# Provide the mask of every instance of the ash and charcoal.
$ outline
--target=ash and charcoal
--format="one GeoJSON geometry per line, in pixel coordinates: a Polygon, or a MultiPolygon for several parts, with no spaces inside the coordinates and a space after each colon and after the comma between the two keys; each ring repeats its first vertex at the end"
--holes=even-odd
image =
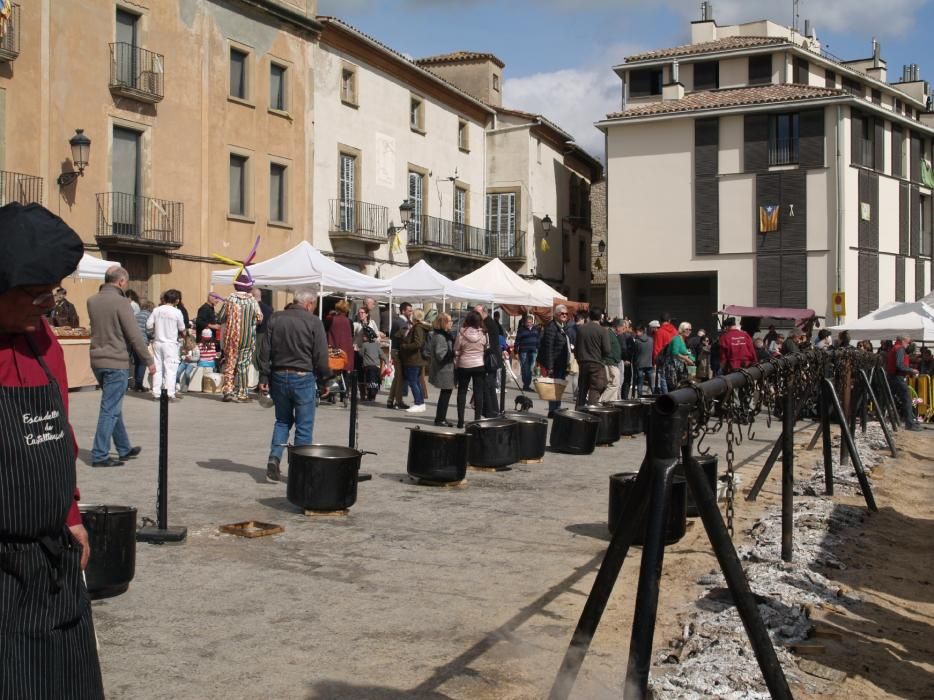
{"type": "MultiPolygon", "coordinates": [[[[854,435],[855,442],[866,472],[870,473],[886,457],[878,451],[889,449],[881,427],[877,424],[868,424],[866,434],[858,429],[854,435]]],[[[833,447],[832,456],[835,495],[863,495],[851,459],[845,466],[841,466],[839,460],[841,436],[838,429],[834,425],[832,443],[833,447]]],[[[819,496],[824,494],[825,480],[822,458],[818,458],[812,467],[800,471],[796,476],[794,491],[795,496],[819,496]]],[[[819,442],[815,452],[819,454],[820,448],[819,442]]]]}
{"type": "MultiPolygon", "coordinates": [[[[797,672],[796,658],[785,647],[808,638],[812,628],[808,610],[824,604],[847,607],[859,598],[814,569],[844,569],[847,564],[835,555],[862,525],[867,517],[864,508],[837,504],[823,495],[823,467],[818,449],[813,465],[800,465],[807,497],[797,497],[794,506],[794,562],[781,561],[781,507],[771,506],[750,530],[750,543],[737,548],[762,618],[790,682],[802,683],[810,691],[818,690],[811,675],[797,672]]],[[[651,684],[656,697],[695,700],[703,698],[769,698],[768,692],[741,620],[721,572],[714,570],[697,581],[709,590],[682,617],[682,634],[657,656],[651,684]]],[[[869,425],[866,434],[856,434],[856,444],[867,470],[887,459],[879,451],[887,448],[881,428],[869,425]]],[[[859,494],[858,483],[852,466],[841,469],[837,461],[840,440],[837,435],[834,467],[837,493],[859,494]]]]}

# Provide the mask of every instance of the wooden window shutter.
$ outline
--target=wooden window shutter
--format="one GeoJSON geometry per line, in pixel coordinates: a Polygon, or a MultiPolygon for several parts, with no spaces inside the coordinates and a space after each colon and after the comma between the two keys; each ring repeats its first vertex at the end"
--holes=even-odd
{"type": "Polygon", "coordinates": [[[781,199],[780,225],[781,229],[780,240],[782,252],[790,251],[797,252],[807,250],[807,233],[806,186],[807,172],[802,170],[782,172],[780,181],[781,199]]]}
{"type": "Polygon", "coordinates": [[[926,294],[925,275],[925,263],[921,260],[916,260],[915,265],[915,301],[920,299],[926,294]]]}
{"type": "Polygon", "coordinates": [[[858,247],[864,249],[869,248],[873,248],[872,235],[872,221],[863,219],[863,213],[864,205],[868,206],[871,219],[875,219],[878,215],[872,206],[872,195],[871,190],[872,186],[871,175],[868,171],[862,170],[858,170],[858,205],[856,214],[858,223],[858,247]]]}
{"type": "Polygon", "coordinates": [[[920,193],[919,186],[912,184],[910,187],[910,197],[909,208],[910,214],[909,218],[910,234],[910,255],[917,258],[920,254],[921,235],[920,206],[920,193]]]}
{"type": "Polygon", "coordinates": [[[879,204],[879,175],[873,172],[869,174],[869,180],[871,212],[871,217],[869,230],[870,236],[870,247],[875,250],[879,250],[879,242],[880,222],[881,216],[879,204]]]}
{"type": "Polygon", "coordinates": [[[781,305],[781,255],[758,255],[756,261],[756,305],[777,307],[781,305]]]}
{"type": "Polygon", "coordinates": [[[758,172],[767,171],[769,166],[768,155],[769,125],[769,118],[767,114],[747,114],[744,118],[744,172],[758,172]]]}
{"type": "Polygon", "coordinates": [[[850,161],[852,164],[863,165],[861,152],[862,154],[863,126],[862,115],[858,110],[852,109],[850,111],[851,117],[850,121],[851,133],[851,148],[850,161]]]}
{"type": "Polygon", "coordinates": [[[873,120],[874,126],[874,159],[873,168],[877,171],[884,172],[884,123],[882,119],[877,118],[873,120]]]}
{"type": "Polygon", "coordinates": [[[759,208],[774,205],[781,205],[781,173],[776,172],[756,175],[756,210],[754,218],[754,223],[758,252],[777,252],[781,251],[782,229],[785,223],[785,211],[779,211],[779,232],[761,233],[759,229],[759,208]]]}
{"type": "Polygon", "coordinates": [[[918,134],[912,133],[910,137],[910,149],[909,176],[912,181],[917,182],[921,182],[921,140],[918,134]]]}
{"type": "Polygon", "coordinates": [[[903,256],[910,256],[910,187],[908,183],[900,182],[899,185],[899,254],[903,256]]]}
{"type": "Polygon", "coordinates": [[[862,317],[878,307],[878,253],[860,252],[858,256],[858,316],[862,317]]]}
{"type": "Polygon", "coordinates": [[[824,119],[824,109],[802,111],[799,116],[799,164],[801,168],[820,168],[825,166],[824,119]]]}
{"type": "Polygon", "coordinates": [[[900,255],[896,256],[895,269],[895,301],[900,302],[905,302],[905,286],[906,282],[905,277],[905,270],[906,258],[900,255]]]}
{"type": "Polygon", "coordinates": [[[904,139],[904,132],[901,128],[893,124],[892,133],[892,174],[899,177],[903,176],[904,171],[903,166],[903,158],[902,154],[904,139]]]}
{"type": "Polygon", "coordinates": [[[793,308],[807,308],[807,253],[798,254],[782,254],[781,259],[781,306],[793,308]]]}
{"type": "Polygon", "coordinates": [[[717,178],[718,167],[719,119],[714,118],[695,120],[695,185],[694,189],[695,243],[695,253],[699,255],[719,254],[719,182],[717,178]]]}

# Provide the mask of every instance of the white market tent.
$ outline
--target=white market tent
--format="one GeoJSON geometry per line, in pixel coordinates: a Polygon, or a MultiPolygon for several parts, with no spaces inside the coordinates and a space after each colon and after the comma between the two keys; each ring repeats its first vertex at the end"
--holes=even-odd
{"type": "Polygon", "coordinates": [[[103,281],[106,271],[111,267],[120,263],[105,260],[85,253],[84,253],[74,274],[78,279],[85,280],[98,280],[103,281]]]}
{"type": "Polygon", "coordinates": [[[394,298],[401,301],[423,300],[428,301],[463,301],[492,302],[494,294],[487,290],[470,287],[448,278],[435,270],[425,260],[421,260],[415,265],[388,281],[392,288],[391,293],[394,298]]]}
{"type": "Polygon", "coordinates": [[[498,258],[494,258],[483,266],[458,280],[460,284],[475,288],[488,290],[492,294],[493,302],[497,304],[527,306],[552,307],[554,296],[550,293],[544,293],[536,289],[529,283],[509,268],[498,258]]]}
{"type": "MultiPolygon", "coordinates": [[[[295,247],[275,257],[249,266],[249,271],[257,287],[269,289],[294,289],[307,286],[316,287],[322,296],[326,291],[351,296],[391,296],[391,284],[386,280],[381,280],[349,269],[324,255],[306,241],[302,241],[295,247]]],[[[210,279],[213,284],[232,284],[240,268],[230,268],[213,272],[210,279]]]]}
{"type": "Polygon", "coordinates": [[[934,342],[934,309],[922,300],[914,302],[892,302],[852,322],[830,327],[831,331],[837,332],[846,330],[853,340],[870,340],[893,339],[898,335],[908,335],[914,340],[926,342],[934,342]]]}
{"type": "Polygon", "coordinates": [[[567,300],[566,296],[561,294],[556,290],[540,279],[536,279],[528,282],[535,290],[544,294],[550,294],[554,298],[565,300],[567,300]]]}

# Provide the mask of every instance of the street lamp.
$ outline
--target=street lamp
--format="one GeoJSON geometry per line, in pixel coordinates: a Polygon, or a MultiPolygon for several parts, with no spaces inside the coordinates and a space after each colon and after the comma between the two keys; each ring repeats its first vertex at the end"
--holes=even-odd
{"type": "Polygon", "coordinates": [[[543,232],[546,236],[551,231],[553,222],[547,213],[541,221],[541,224],[543,232]]]}
{"type": "Polygon", "coordinates": [[[598,242],[598,251],[601,255],[605,253],[606,249],[606,243],[603,239],[598,242]]]}
{"type": "Polygon", "coordinates": [[[410,199],[405,199],[399,207],[401,226],[394,226],[390,225],[389,230],[389,236],[400,231],[408,228],[413,213],[415,209],[414,205],[410,199]]]}
{"type": "Polygon", "coordinates": [[[77,128],[74,136],[69,141],[71,151],[74,170],[61,173],[57,179],[57,182],[60,187],[65,187],[73,183],[79,176],[83,176],[83,172],[89,163],[89,156],[91,141],[84,133],[83,129],[77,128]]]}

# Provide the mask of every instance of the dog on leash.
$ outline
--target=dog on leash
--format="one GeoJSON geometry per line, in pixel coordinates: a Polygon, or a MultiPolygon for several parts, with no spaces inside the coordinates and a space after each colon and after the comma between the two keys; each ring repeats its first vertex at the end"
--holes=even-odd
{"type": "Polygon", "coordinates": [[[526,412],[531,410],[533,406],[533,401],[527,397],[522,395],[518,395],[515,399],[515,411],[520,412],[526,412]]]}

